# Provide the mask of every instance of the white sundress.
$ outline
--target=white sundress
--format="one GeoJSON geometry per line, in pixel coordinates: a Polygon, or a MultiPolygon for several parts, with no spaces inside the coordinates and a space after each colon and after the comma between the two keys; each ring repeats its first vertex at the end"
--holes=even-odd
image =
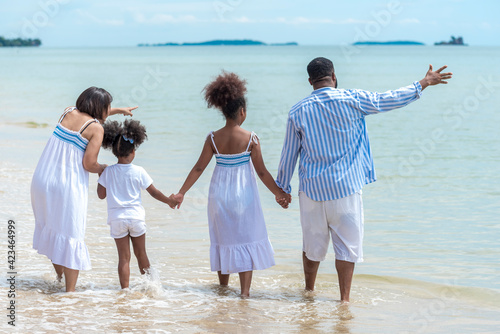
{"type": "Polygon", "coordinates": [[[216,151],[216,164],[210,184],[208,202],[208,217],[210,238],[211,242],[210,253],[211,270],[227,274],[266,269],[274,265],[274,252],[268,237],[262,209],[253,165],[251,161],[249,149],[251,142],[257,136],[252,132],[246,151],[238,154],[220,154],[213,139],[215,133],[211,132],[210,136],[216,151]]]}
{"type": "Polygon", "coordinates": [[[33,248],[50,259],[52,263],[76,270],[86,270],[91,269],[90,258],[84,240],[87,213],[89,178],[89,172],[83,168],[83,158],[88,142],[81,134],[91,122],[99,122],[95,119],[87,121],[78,132],[67,129],[61,123],[67,113],[77,108],[67,108],[59,121],[42,154],[34,173],[31,185],[31,199],[35,220],[35,229],[33,239],[33,248]]]}

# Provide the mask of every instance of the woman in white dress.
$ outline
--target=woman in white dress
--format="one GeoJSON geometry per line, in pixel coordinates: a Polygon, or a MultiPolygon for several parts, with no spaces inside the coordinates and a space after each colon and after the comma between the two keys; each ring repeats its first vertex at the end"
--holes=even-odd
{"type": "Polygon", "coordinates": [[[223,72],[217,79],[205,87],[205,98],[209,107],[215,107],[221,110],[226,119],[226,126],[208,135],[199,159],[189,174],[178,194],[174,196],[180,206],[186,193],[198,179],[215,154],[217,163],[211,181],[208,200],[208,219],[211,244],[210,249],[211,270],[218,272],[220,285],[227,286],[230,273],[239,273],[241,291],[241,295],[245,297],[249,295],[253,270],[265,269],[274,265],[274,253],[268,237],[258,191],[254,170],[266,186],[275,196],[278,203],[286,208],[291,200],[290,196],[282,191],[276,184],[273,178],[264,165],[259,140],[255,134],[240,127],[246,117],[245,82],[235,74],[223,72]]]}
{"type": "Polygon", "coordinates": [[[84,240],[87,210],[89,178],[89,173],[102,173],[106,165],[96,162],[103,137],[103,129],[101,123],[110,115],[117,114],[132,115],[131,111],[136,108],[110,108],[112,97],[107,91],[101,88],[91,87],[82,92],[76,102],[76,107],[67,108],[61,117],[41,156],[34,173],[31,186],[31,199],[35,220],[35,229],[33,239],[33,248],[50,259],[56,271],[58,280],[65,276],[66,292],[75,291],[79,270],[87,270],[91,268],[89,256],[84,240]]]}

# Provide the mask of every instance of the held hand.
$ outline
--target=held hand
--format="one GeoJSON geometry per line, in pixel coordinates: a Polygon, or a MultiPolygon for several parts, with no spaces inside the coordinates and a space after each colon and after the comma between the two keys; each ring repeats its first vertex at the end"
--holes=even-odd
{"type": "Polygon", "coordinates": [[[434,72],[433,69],[432,65],[429,65],[429,69],[426,74],[424,78],[420,81],[422,88],[423,89],[424,89],[428,86],[430,86],[440,84],[447,84],[447,80],[452,78],[452,72],[442,73],[441,73],[445,68],[446,70],[447,66],[443,66],[434,72]]]}
{"type": "Polygon", "coordinates": [[[169,208],[175,209],[175,208],[178,204],[179,203],[175,200],[174,196],[175,196],[173,193],[168,197],[169,201],[167,204],[171,207],[169,208]]]}
{"type": "Polygon", "coordinates": [[[177,205],[177,209],[179,209],[183,201],[184,197],[184,195],[180,193],[176,194],[177,195],[172,194],[171,196],[175,202],[174,209],[177,205]]]}
{"type": "Polygon", "coordinates": [[[292,199],[290,194],[288,194],[283,191],[281,191],[280,194],[276,195],[275,198],[277,203],[283,207],[281,208],[287,209],[292,199]]]}

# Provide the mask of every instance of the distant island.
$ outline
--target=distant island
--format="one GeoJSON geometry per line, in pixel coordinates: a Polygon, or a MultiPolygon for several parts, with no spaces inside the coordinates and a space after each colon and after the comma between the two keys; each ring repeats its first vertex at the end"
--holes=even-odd
{"type": "Polygon", "coordinates": [[[265,46],[269,45],[274,46],[295,46],[299,44],[295,42],[281,43],[276,43],[268,44],[260,41],[250,40],[212,40],[210,41],[201,42],[195,43],[174,43],[170,42],[166,43],[150,44],[143,44],[145,43],[138,44],[138,47],[149,47],[172,46],[226,46],[230,45],[235,46],[239,46],[258,45],[265,46]]]}
{"type": "Polygon", "coordinates": [[[443,41],[434,43],[434,45],[458,45],[467,46],[467,44],[464,44],[463,40],[464,39],[460,36],[456,38],[453,36],[451,36],[451,40],[447,42],[443,41]]]}
{"type": "Polygon", "coordinates": [[[37,47],[41,45],[41,40],[39,39],[23,39],[19,38],[13,39],[7,39],[1,36],[0,37],[0,47],[30,47],[34,46],[37,47]]]}
{"type": "Polygon", "coordinates": [[[425,45],[424,43],[413,41],[388,41],[384,42],[378,41],[361,41],[353,43],[353,45],[425,45]]]}

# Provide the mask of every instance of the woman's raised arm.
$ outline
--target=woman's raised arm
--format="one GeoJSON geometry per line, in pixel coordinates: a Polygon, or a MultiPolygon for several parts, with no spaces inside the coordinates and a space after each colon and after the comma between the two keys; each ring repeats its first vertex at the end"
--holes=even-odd
{"type": "Polygon", "coordinates": [[[111,116],[117,114],[121,114],[125,116],[133,116],[133,115],[132,111],[138,108],[138,106],[134,107],[120,108],[111,108],[109,112],[108,116],[111,116]]]}

